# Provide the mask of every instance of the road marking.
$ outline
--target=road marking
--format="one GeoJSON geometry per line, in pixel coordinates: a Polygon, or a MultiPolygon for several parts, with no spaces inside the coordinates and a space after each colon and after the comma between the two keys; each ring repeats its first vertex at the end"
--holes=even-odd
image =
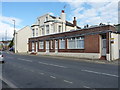
{"type": "Polygon", "coordinates": [[[34,72],[34,70],[29,70],[32,72],[34,72]]]}
{"type": "Polygon", "coordinates": [[[67,67],[54,64],[50,64],[42,62],[37,62],[41,64],[53,66],[63,68],[67,68],[67,67]]]}
{"type": "Polygon", "coordinates": [[[9,58],[14,58],[12,57],[6,57],[9,58]]]}
{"type": "Polygon", "coordinates": [[[27,68],[22,68],[25,70],[27,70],[27,68]]]}
{"type": "Polygon", "coordinates": [[[106,75],[109,76],[118,77],[120,76],[116,75],[105,73],[93,71],[87,70],[81,70],[81,71],[93,73],[98,74],[106,75]]]}
{"type": "MultiPolygon", "coordinates": [[[[10,88],[19,88],[16,86],[12,83],[6,79],[2,77],[1,79],[0,77],[0,79],[6,83],[10,88]]],[[[21,89],[17,89],[19,90],[21,89]]]]}
{"type": "Polygon", "coordinates": [[[64,82],[72,84],[73,82],[67,80],[63,80],[64,82]]]}
{"type": "Polygon", "coordinates": [[[39,63],[46,65],[50,65],[48,63],[40,62],[39,63]]]}
{"type": "Polygon", "coordinates": [[[63,66],[53,64],[49,64],[49,65],[58,67],[65,68],[67,67],[63,66]]]}
{"type": "Polygon", "coordinates": [[[18,60],[24,60],[22,61],[33,62],[31,60],[23,59],[22,58],[18,58],[18,60]]]}
{"type": "Polygon", "coordinates": [[[91,87],[85,86],[82,87],[86,88],[90,88],[91,87]]]}
{"type": "Polygon", "coordinates": [[[44,73],[39,72],[39,74],[44,75],[44,73]]]}
{"type": "Polygon", "coordinates": [[[56,77],[52,76],[50,76],[51,78],[56,79],[56,77]]]}

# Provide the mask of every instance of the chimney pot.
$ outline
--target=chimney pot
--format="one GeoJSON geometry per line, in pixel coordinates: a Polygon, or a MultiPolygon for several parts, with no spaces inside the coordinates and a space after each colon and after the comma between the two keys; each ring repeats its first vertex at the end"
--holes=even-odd
{"type": "Polygon", "coordinates": [[[74,17],[74,20],[76,20],[76,17],[74,17]]]}
{"type": "Polygon", "coordinates": [[[64,13],[64,10],[62,10],[62,13],[64,13]]]}
{"type": "Polygon", "coordinates": [[[74,16],[73,25],[76,26],[77,26],[76,16],[75,18],[74,16]]]}

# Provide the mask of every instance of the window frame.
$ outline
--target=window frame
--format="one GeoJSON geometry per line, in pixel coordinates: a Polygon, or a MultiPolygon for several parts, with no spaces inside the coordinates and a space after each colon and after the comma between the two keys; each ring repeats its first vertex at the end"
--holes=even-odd
{"type": "Polygon", "coordinates": [[[49,25],[46,25],[46,34],[49,34],[50,30],[49,32],[49,25]]]}
{"type": "Polygon", "coordinates": [[[62,26],[60,24],[58,27],[58,32],[61,32],[62,26]]]}
{"type": "Polygon", "coordinates": [[[70,49],[84,49],[85,48],[84,43],[84,37],[71,37],[73,38],[68,38],[67,41],[68,45],[67,43],[67,48],[70,49]],[[75,40],[73,42],[68,40],[75,40]],[[77,45],[81,44],[80,45],[80,46],[77,45]],[[83,46],[82,44],[83,42],[83,46]],[[71,42],[71,43],[70,44],[70,42],[71,42]],[[80,42],[80,43],[79,44],[79,42],[80,42]],[[70,47],[70,45],[71,45],[71,46],[70,47]],[[71,47],[72,46],[74,47],[71,47]]]}
{"type": "Polygon", "coordinates": [[[65,49],[65,41],[67,40],[63,39],[60,39],[59,42],[60,42],[59,45],[59,49],[65,49]],[[63,44],[64,44],[64,45],[63,46],[63,44]]]}
{"type": "Polygon", "coordinates": [[[35,29],[32,29],[32,34],[34,38],[35,35],[35,29]]]}
{"type": "Polygon", "coordinates": [[[39,41],[39,49],[44,49],[44,41],[39,41]],[[41,46],[42,46],[42,47],[41,48],[41,46]]]}

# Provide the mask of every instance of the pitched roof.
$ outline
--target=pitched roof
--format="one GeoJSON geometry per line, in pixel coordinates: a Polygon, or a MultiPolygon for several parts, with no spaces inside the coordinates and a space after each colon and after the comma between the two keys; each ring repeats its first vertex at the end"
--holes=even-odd
{"type": "Polygon", "coordinates": [[[55,19],[56,19],[56,17],[51,15],[50,16],[55,19]]]}
{"type": "MultiPolygon", "coordinates": [[[[68,26],[75,27],[73,26],[75,25],[70,22],[66,21],[66,26],[68,26]]],[[[77,27],[78,29],[82,29],[78,26],[77,27]]]]}

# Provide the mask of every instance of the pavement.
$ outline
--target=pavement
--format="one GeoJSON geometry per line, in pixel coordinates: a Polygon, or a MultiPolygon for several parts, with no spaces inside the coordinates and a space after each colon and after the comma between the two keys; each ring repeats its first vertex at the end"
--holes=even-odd
{"type": "Polygon", "coordinates": [[[119,78],[118,71],[118,65],[116,64],[101,63],[99,63],[95,61],[89,61],[82,59],[78,59],[66,57],[57,57],[38,55],[16,54],[9,52],[4,52],[5,60],[5,62],[2,67],[2,76],[7,84],[7,85],[12,87],[13,88],[17,87],[20,88],[86,88],[92,90],[96,88],[118,88],[118,76],[119,78]]]}

